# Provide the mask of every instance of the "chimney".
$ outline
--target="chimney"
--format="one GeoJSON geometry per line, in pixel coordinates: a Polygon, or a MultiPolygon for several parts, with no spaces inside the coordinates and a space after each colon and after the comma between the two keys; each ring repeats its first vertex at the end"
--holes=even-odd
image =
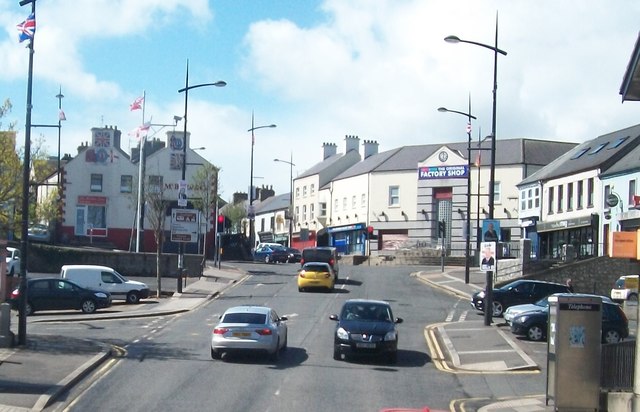
{"type": "Polygon", "coordinates": [[[352,150],[359,151],[359,138],[356,136],[346,135],[345,138],[346,144],[346,148],[345,153],[347,153],[352,150]]]}
{"type": "Polygon", "coordinates": [[[325,160],[330,157],[336,154],[337,152],[337,145],[333,143],[323,143],[323,160],[325,160]]]}
{"type": "Polygon", "coordinates": [[[237,192],[233,194],[232,198],[233,200],[232,201],[234,205],[244,201],[248,201],[248,195],[247,193],[243,193],[237,192]]]}
{"type": "Polygon", "coordinates": [[[369,140],[364,140],[363,144],[364,148],[364,159],[365,159],[373,155],[378,154],[378,143],[377,141],[369,140]]]}

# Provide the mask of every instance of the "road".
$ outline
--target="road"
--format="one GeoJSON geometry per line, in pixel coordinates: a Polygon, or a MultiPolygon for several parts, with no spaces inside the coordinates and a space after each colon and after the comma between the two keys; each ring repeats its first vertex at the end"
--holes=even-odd
{"type": "MultiPolygon", "coordinates": [[[[333,293],[299,293],[295,282],[296,264],[273,265],[250,263],[241,265],[251,276],[197,310],[180,315],[155,318],[29,325],[33,333],[57,333],[105,341],[123,348],[123,355],[94,374],[49,410],[81,411],[107,408],[114,411],[173,410],[252,411],[376,411],[392,407],[425,407],[448,410],[454,400],[474,398],[483,399],[544,393],[545,374],[458,374],[439,371],[431,360],[424,332],[425,326],[433,323],[463,320],[477,315],[465,301],[428,287],[409,274],[416,269],[411,267],[395,267],[341,266],[341,282],[333,293]],[[329,314],[338,312],[343,301],[349,298],[374,298],[390,301],[396,315],[405,319],[400,326],[398,363],[394,365],[371,360],[335,361],[332,357],[333,322],[329,320],[329,314]],[[259,356],[235,356],[229,362],[213,361],[209,353],[210,332],[222,311],[231,306],[250,303],[272,306],[281,314],[289,317],[289,348],[276,363],[259,356]]],[[[530,351],[541,355],[546,348],[540,344],[531,346],[530,351]]]]}

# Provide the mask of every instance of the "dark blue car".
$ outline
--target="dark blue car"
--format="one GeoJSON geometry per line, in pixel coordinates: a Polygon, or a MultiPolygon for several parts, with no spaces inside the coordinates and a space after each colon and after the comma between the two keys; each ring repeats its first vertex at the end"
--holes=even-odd
{"type": "Polygon", "coordinates": [[[253,254],[253,261],[262,261],[266,263],[284,263],[288,261],[289,257],[289,253],[285,247],[281,246],[270,245],[266,245],[256,249],[253,254]]]}

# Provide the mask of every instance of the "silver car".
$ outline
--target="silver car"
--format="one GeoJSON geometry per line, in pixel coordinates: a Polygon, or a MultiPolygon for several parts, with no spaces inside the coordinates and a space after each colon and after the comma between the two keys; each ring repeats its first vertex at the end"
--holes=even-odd
{"type": "Polygon", "coordinates": [[[211,346],[211,358],[216,359],[225,359],[230,352],[245,351],[262,351],[268,353],[272,360],[277,360],[281,351],[286,350],[287,346],[287,318],[278,316],[274,309],[263,306],[238,306],[227,309],[221,317],[220,321],[212,331],[211,346]]]}
{"type": "Polygon", "coordinates": [[[503,314],[505,321],[509,324],[511,324],[511,321],[517,316],[526,312],[539,311],[541,310],[546,311],[549,305],[548,296],[541,299],[534,303],[530,304],[525,304],[517,305],[509,307],[505,310],[503,314]]]}

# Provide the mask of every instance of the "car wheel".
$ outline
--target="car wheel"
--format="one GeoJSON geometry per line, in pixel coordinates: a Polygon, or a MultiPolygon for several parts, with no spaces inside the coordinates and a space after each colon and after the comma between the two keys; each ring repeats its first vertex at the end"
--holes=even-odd
{"type": "Polygon", "coordinates": [[[96,305],[94,301],[90,299],[89,299],[82,301],[81,308],[83,313],[92,313],[96,311],[96,305]]]}
{"type": "Polygon", "coordinates": [[[532,341],[539,341],[543,340],[544,336],[544,331],[541,325],[533,325],[528,328],[527,333],[527,338],[532,341]]]}
{"type": "Polygon", "coordinates": [[[637,302],[638,300],[638,295],[634,293],[632,294],[630,294],[628,298],[628,301],[637,302]]]}
{"type": "Polygon", "coordinates": [[[617,343],[621,341],[621,337],[619,332],[616,330],[610,329],[612,330],[606,330],[603,334],[603,343],[617,343]]]}
{"type": "Polygon", "coordinates": [[[26,302],[25,305],[25,315],[28,316],[32,315],[34,313],[34,309],[32,304],[28,302],[26,302]]]}
{"type": "Polygon", "coordinates": [[[389,353],[387,359],[389,363],[393,364],[397,363],[397,351],[394,351],[389,353]]]}
{"type": "Polygon", "coordinates": [[[304,292],[304,288],[298,287],[298,291],[300,292],[304,292]]]}
{"type": "Polygon", "coordinates": [[[133,291],[128,293],[126,299],[127,303],[131,304],[135,304],[139,303],[140,299],[140,298],[137,292],[135,291],[133,291]]]}
{"type": "Polygon", "coordinates": [[[282,351],[286,351],[288,347],[288,333],[285,337],[284,343],[281,349],[282,351]]]}
{"type": "Polygon", "coordinates": [[[333,359],[336,360],[341,360],[341,356],[340,352],[336,346],[334,344],[333,359]]]}
{"type": "Polygon", "coordinates": [[[217,360],[221,358],[220,353],[212,348],[211,349],[211,358],[215,360],[217,360]]]}
{"type": "Polygon", "coordinates": [[[494,317],[498,317],[502,316],[504,309],[504,308],[501,302],[497,301],[494,301],[492,302],[493,306],[493,315],[494,317]]]}
{"type": "Polygon", "coordinates": [[[279,359],[280,352],[279,348],[280,346],[280,342],[278,338],[278,341],[276,345],[275,350],[271,355],[270,357],[272,361],[277,362],[279,359]]]}

